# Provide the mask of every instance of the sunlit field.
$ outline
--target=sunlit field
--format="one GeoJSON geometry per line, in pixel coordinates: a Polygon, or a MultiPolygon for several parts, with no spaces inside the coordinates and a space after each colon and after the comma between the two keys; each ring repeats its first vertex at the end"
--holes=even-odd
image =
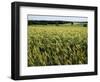
{"type": "Polygon", "coordinates": [[[87,64],[88,62],[87,58],[88,60],[87,47],[88,47],[87,42],[88,33],[87,32],[87,27],[83,27],[78,25],[58,25],[60,26],[54,25],[29,25],[28,28],[28,36],[27,34],[28,38],[27,40],[28,42],[28,66],[42,66],[59,65],[68,65],[83,64],[87,64]]]}

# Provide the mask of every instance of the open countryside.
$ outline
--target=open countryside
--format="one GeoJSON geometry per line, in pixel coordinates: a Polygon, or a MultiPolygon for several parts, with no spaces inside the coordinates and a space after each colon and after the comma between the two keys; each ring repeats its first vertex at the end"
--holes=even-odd
{"type": "Polygon", "coordinates": [[[87,26],[87,18],[81,17],[83,18],[69,17],[64,18],[66,17],[60,17],[44,16],[38,17],[40,16],[29,16],[28,23],[28,66],[44,66],[61,65],[70,65],[83,64],[87,64],[88,62],[87,45],[88,47],[87,42],[88,33],[87,26]]]}

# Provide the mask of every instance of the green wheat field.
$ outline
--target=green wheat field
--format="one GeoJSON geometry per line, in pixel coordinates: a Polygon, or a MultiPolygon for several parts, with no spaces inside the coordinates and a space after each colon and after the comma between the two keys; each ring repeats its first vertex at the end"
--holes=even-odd
{"type": "Polygon", "coordinates": [[[88,47],[87,42],[88,33],[87,32],[87,27],[83,27],[79,25],[58,25],[60,26],[52,25],[28,25],[28,40],[27,38],[28,44],[27,42],[28,46],[28,64],[29,68],[31,66],[44,66],[61,65],[68,65],[83,64],[87,64],[88,62],[87,58],[88,60],[87,47],[88,47]]]}

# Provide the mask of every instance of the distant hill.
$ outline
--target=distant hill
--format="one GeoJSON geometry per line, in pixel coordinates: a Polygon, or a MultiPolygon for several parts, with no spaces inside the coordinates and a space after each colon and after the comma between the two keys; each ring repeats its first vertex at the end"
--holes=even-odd
{"type": "Polygon", "coordinates": [[[52,21],[48,21],[40,20],[42,21],[33,20],[29,20],[28,23],[28,25],[42,25],[53,24],[57,25],[62,24],[72,24],[70,25],[76,24],[80,24],[84,26],[87,26],[87,22],[83,22],[81,21],[82,22],[77,21],[73,22],[75,21],[54,21],[56,20],[52,21]]]}

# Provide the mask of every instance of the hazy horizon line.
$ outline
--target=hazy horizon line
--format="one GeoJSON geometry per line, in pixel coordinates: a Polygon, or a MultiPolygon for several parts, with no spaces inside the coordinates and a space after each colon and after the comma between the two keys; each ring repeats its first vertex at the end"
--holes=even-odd
{"type": "Polygon", "coordinates": [[[84,22],[88,22],[88,17],[84,17],[76,16],[58,16],[44,15],[28,15],[27,18],[29,20],[42,21],[71,21],[84,22]]]}

